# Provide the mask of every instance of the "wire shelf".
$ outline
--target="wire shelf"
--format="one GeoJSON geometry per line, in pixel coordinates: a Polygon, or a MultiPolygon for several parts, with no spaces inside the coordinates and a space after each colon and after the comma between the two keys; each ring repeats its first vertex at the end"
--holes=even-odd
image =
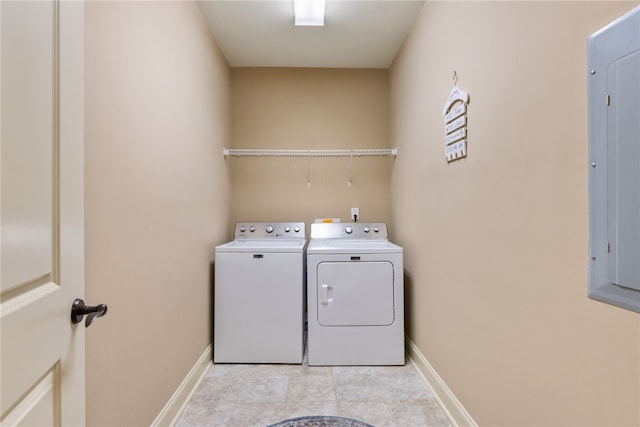
{"type": "Polygon", "coordinates": [[[246,157],[353,157],[376,156],[381,157],[388,156],[397,157],[397,148],[389,149],[351,149],[329,150],[303,150],[281,149],[235,149],[223,148],[223,154],[226,158],[227,156],[246,157]]]}

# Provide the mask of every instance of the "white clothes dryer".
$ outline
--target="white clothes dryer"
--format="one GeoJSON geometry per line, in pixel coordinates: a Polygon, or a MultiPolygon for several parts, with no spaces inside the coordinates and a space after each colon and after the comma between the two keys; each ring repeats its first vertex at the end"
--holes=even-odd
{"type": "Polygon", "coordinates": [[[403,248],[389,241],[386,224],[382,223],[313,223],[311,227],[311,232],[307,255],[308,365],[405,365],[404,331],[404,301],[403,248]]]}
{"type": "Polygon", "coordinates": [[[306,245],[305,226],[303,222],[243,223],[236,223],[234,241],[215,247],[214,318],[214,363],[279,363],[298,364],[302,363],[304,347],[305,270],[304,250],[306,245]]]}

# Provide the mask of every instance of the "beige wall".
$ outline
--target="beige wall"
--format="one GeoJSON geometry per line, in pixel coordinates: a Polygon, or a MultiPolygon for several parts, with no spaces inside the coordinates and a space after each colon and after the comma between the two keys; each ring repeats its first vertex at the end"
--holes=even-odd
{"type": "Polygon", "coordinates": [[[312,220],[320,216],[348,219],[350,206],[359,206],[363,220],[391,221],[392,238],[405,247],[408,333],[480,425],[640,425],[640,320],[636,314],[586,299],[586,97],[585,42],[587,35],[637,4],[606,2],[527,3],[519,2],[427,2],[390,74],[384,70],[229,69],[192,2],[86,2],[86,302],[109,304],[109,314],[87,330],[87,420],[89,425],[149,425],[210,341],[210,265],[214,245],[229,239],[231,223],[241,220],[312,220]],[[398,159],[353,159],[351,188],[347,186],[349,159],[312,159],[311,187],[307,187],[307,159],[221,158],[222,148],[385,148],[399,146],[398,159]],[[469,158],[448,165],[444,160],[441,110],[457,70],[461,87],[469,92],[469,158]]]}
{"type": "Polygon", "coordinates": [[[587,173],[586,38],[591,33],[632,8],[639,2],[427,2],[390,72],[391,122],[391,143],[400,149],[392,175],[392,225],[399,243],[405,246],[408,334],[480,425],[640,425],[640,321],[637,314],[587,299],[587,173]],[[453,70],[459,74],[458,85],[471,95],[468,114],[468,158],[447,165],[444,156],[442,108],[452,87],[453,70]]]}
{"type": "MultiPolygon", "coordinates": [[[[388,70],[252,68],[232,69],[232,148],[327,149],[370,148],[389,148],[389,119],[388,70]]],[[[348,222],[351,207],[359,207],[362,221],[387,221],[389,217],[389,176],[394,160],[390,158],[354,158],[352,162],[352,187],[347,185],[349,173],[349,158],[312,158],[310,172],[311,187],[307,187],[308,158],[239,158],[231,157],[226,160],[232,171],[231,221],[279,221],[290,220],[312,222],[317,218],[336,217],[348,222]]]]}
{"type": "Polygon", "coordinates": [[[223,242],[227,236],[229,185],[228,172],[221,153],[222,147],[229,144],[230,128],[229,69],[194,2],[86,2],[86,299],[89,304],[107,303],[110,311],[87,330],[87,425],[122,426],[150,425],[210,342],[211,334],[211,294],[210,266],[214,245],[223,242]]]}

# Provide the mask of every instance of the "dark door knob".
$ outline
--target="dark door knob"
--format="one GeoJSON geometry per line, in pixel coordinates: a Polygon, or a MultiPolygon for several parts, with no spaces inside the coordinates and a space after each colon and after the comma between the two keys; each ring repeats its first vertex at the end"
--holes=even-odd
{"type": "Polygon", "coordinates": [[[71,312],[71,320],[73,324],[80,323],[85,315],[87,316],[85,320],[85,327],[89,327],[97,317],[103,317],[107,312],[107,305],[103,304],[100,304],[96,306],[89,306],[85,305],[84,300],[78,298],[73,301],[71,312]]]}

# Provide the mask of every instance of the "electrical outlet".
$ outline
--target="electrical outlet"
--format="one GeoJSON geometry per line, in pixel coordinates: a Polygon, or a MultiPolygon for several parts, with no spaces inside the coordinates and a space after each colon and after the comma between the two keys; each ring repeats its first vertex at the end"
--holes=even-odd
{"type": "Polygon", "coordinates": [[[351,208],[351,218],[354,222],[355,221],[360,217],[359,214],[359,208],[355,207],[356,208],[351,208]]]}

